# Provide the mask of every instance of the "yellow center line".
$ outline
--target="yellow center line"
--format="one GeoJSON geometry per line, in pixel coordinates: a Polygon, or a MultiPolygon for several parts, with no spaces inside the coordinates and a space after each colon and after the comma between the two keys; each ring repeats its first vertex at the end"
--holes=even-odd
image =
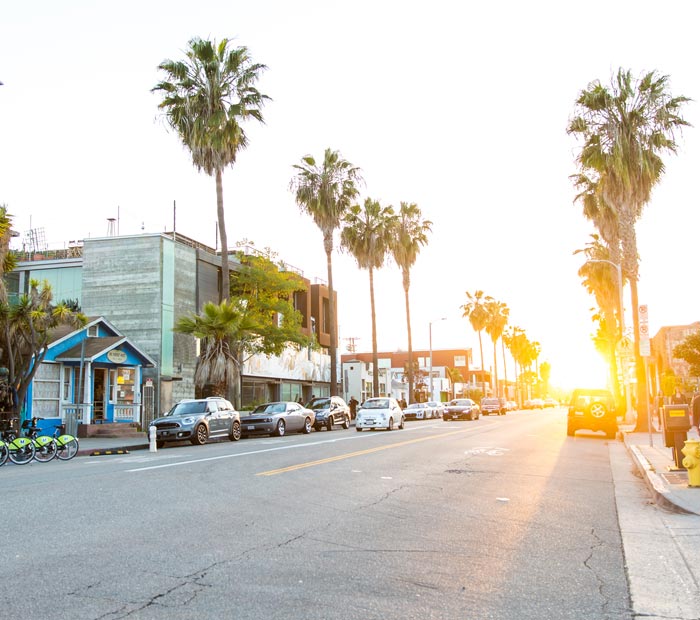
{"type": "Polygon", "coordinates": [[[461,429],[459,430],[405,441],[354,452],[348,453],[314,461],[307,462],[273,470],[257,473],[256,476],[270,476],[333,462],[368,454],[384,450],[396,448],[429,440],[436,439],[467,432],[473,429],[461,429]]]}

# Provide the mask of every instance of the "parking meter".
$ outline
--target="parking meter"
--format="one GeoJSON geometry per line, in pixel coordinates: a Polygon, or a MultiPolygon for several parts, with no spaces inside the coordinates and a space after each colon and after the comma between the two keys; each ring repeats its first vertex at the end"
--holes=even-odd
{"type": "Polygon", "coordinates": [[[672,448],[675,466],[675,469],[685,469],[682,463],[682,450],[687,437],[687,431],[691,428],[690,411],[688,404],[672,404],[663,406],[662,424],[664,436],[665,446],[672,448]]]}

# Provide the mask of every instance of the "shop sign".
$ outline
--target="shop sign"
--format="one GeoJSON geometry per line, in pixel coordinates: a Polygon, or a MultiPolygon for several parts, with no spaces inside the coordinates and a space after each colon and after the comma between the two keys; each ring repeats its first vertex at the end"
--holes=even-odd
{"type": "Polygon", "coordinates": [[[112,349],[107,354],[107,359],[112,362],[116,364],[120,364],[126,361],[127,357],[126,353],[118,349],[112,349]]]}

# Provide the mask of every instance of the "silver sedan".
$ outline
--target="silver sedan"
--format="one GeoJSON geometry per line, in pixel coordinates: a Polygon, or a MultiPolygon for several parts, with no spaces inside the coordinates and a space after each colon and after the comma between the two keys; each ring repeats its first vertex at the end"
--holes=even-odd
{"type": "Polygon", "coordinates": [[[296,432],[311,433],[315,420],[315,415],[312,410],[304,407],[300,404],[292,401],[277,401],[259,405],[250,414],[241,413],[241,431],[243,436],[255,434],[266,434],[276,436],[282,436],[289,432],[296,432]]]}

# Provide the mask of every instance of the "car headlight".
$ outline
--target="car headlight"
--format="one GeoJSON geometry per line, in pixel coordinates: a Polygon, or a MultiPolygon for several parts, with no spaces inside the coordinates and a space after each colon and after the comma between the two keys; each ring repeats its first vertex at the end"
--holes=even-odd
{"type": "Polygon", "coordinates": [[[182,425],[185,426],[190,426],[194,424],[197,418],[193,417],[186,417],[182,419],[182,425]]]}
{"type": "Polygon", "coordinates": [[[274,420],[273,419],[269,417],[262,419],[263,423],[270,423],[274,420]]]}

